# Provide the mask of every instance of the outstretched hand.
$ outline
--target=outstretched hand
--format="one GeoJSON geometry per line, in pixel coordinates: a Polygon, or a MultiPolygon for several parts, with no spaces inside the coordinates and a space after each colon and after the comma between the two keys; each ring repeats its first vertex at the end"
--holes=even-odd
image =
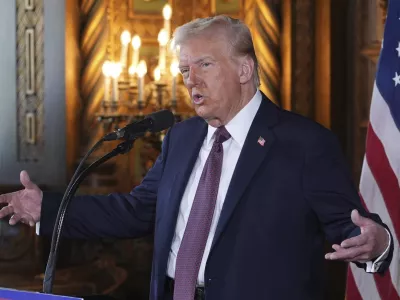
{"type": "Polygon", "coordinates": [[[363,263],[375,259],[384,253],[389,244],[389,237],[384,227],[370,219],[361,216],[357,210],[352,210],[351,217],[352,221],[356,226],[360,227],[361,233],[360,235],[345,240],[339,245],[335,244],[331,247],[336,251],[331,253],[326,253],[325,258],[329,260],[340,260],[348,262],[358,262],[363,263]]]}
{"type": "Polygon", "coordinates": [[[5,204],[7,205],[0,210],[0,219],[10,215],[9,225],[14,225],[20,222],[33,226],[40,220],[42,197],[43,199],[43,193],[36,184],[31,181],[27,172],[23,170],[20,174],[20,179],[21,183],[25,188],[21,190],[11,193],[0,195],[0,204],[5,204]]]}

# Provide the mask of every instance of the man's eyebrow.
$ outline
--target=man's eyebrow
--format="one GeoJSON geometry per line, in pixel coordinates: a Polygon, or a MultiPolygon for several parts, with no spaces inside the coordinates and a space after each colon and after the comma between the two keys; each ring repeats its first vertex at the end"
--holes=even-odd
{"type": "MultiPolygon", "coordinates": [[[[209,56],[202,56],[204,57],[200,57],[192,61],[193,64],[197,64],[202,62],[203,61],[208,59],[213,60],[214,60],[213,57],[209,56]]],[[[179,63],[179,68],[186,67],[187,67],[188,63],[185,61],[184,63],[180,64],[179,63]]]]}
{"type": "Polygon", "coordinates": [[[210,56],[205,56],[201,57],[193,61],[194,64],[197,64],[205,60],[209,59],[213,60],[214,59],[210,56]]]}

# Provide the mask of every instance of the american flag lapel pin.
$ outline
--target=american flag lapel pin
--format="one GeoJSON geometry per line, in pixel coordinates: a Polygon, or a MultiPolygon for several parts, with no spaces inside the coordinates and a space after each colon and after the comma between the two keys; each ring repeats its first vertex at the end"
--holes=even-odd
{"type": "Polygon", "coordinates": [[[259,137],[257,142],[262,146],[264,146],[265,142],[265,139],[264,138],[260,136],[261,137],[259,137]]]}

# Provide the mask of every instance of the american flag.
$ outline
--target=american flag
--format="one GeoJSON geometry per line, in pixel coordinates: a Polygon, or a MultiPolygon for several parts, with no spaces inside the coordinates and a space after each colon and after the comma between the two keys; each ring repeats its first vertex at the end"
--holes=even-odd
{"type": "Polygon", "coordinates": [[[400,262],[399,244],[400,236],[400,0],[390,0],[383,41],[373,93],[370,111],[370,118],[367,136],[366,151],[360,181],[360,193],[365,206],[369,211],[378,213],[383,220],[388,226],[393,236],[394,252],[392,262],[389,269],[384,276],[366,273],[363,269],[357,268],[354,264],[350,264],[347,279],[346,300],[353,300],[400,300],[400,278],[399,274],[400,262]]]}
{"type": "Polygon", "coordinates": [[[265,139],[264,138],[260,136],[261,137],[259,137],[257,142],[262,146],[264,146],[265,142],[265,139]]]}

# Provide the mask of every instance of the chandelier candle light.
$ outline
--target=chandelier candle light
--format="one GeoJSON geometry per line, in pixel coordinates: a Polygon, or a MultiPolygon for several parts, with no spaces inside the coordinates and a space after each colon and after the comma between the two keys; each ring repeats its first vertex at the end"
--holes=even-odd
{"type": "Polygon", "coordinates": [[[142,110],[144,98],[144,76],[146,75],[147,71],[147,66],[145,61],[143,60],[141,60],[138,65],[137,67],[137,71],[136,72],[138,76],[138,96],[137,100],[138,108],[142,110]]]}
{"type": "Polygon", "coordinates": [[[163,8],[162,13],[164,21],[161,29],[157,37],[159,48],[158,66],[154,67],[153,80],[150,84],[145,85],[145,80],[148,70],[148,66],[143,58],[140,57],[140,50],[142,46],[142,40],[138,34],[131,35],[128,30],[124,30],[120,36],[121,48],[119,61],[108,61],[104,62],[102,69],[104,77],[104,95],[103,108],[110,108],[114,110],[121,106],[125,106],[131,109],[136,108],[141,111],[145,109],[150,103],[148,92],[150,88],[156,94],[155,97],[149,96],[155,101],[152,101],[156,109],[171,109],[175,110],[177,105],[177,77],[179,73],[178,64],[178,54],[179,48],[168,47],[171,37],[171,25],[172,9],[170,5],[166,4],[163,8]]]}
{"type": "Polygon", "coordinates": [[[162,8],[163,23],[157,37],[158,45],[154,52],[143,51],[143,43],[146,43],[146,39],[142,40],[138,33],[124,29],[118,39],[120,43],[120,51],[112,52],[118,56],[103,63],[102,70],[104,77],[104,96],[101,108],[96,115],[97,121],[102,123],[106,132],[113,128],[118,128],[127,122],[139,121],[146,115],[158,110],[167,109],[173,112],[177,120],[183,120],[193,115],[187,109],[191,109],[189,96],[185,92],[183,85],[179,84],[179,46],[175,45],[171,39],[171,29],[172,7],[167,4],[162,8]],[[152,55],[158,53],[158,57],[154,60],[152,55]]]}
{"type": "Polygon", "coordinates": [[[128,50],[128,46],[131,39],[131,35],[128,30],[127,32],[126,29],[121,35],[121,42],[122,46],[121,48],[120,63],[122,67],[126,67],[127,56],[128,50]]]}

